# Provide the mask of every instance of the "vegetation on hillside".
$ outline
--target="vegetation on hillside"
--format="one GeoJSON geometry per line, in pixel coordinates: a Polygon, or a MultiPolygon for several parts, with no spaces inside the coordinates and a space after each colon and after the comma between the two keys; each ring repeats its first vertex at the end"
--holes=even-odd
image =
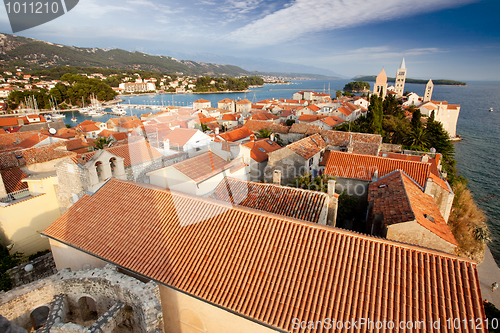
{"type": "MultiPolygon", "coordinates": [[[[466,82],[457,81],[453,80],[441,79],[432,80],[432,81],[434,85],[459,85],[463,86],[467,85],[466,82]]],[[[365,81],[372,82],[376,80],[376,75],[371,75],[373,76],[362,76],[354,78],[353,79],[353,80],[358,81],[365,81]]],[[[406,78],[406,83],[419,84],[425,84],[430,80],[416,79],[406,78]]],[[[388,76],[388,82],[395,82],[395,78],[389,78],[388,76]]]]}
{"type": "Polygon", "coordinates": [[[370,88],[370,84],[368,82],[362,81],[356,81],[348,83],[344,86],[343,90],[347,92],[360,92],[371,89],[370,88]]]}
{"type": "Polygon", "coordinates": [[[457,254],[481,262],[484,257],[484,244],[490,240],[488,228],[486,224],[486,218],[483,212],[477,206],[470,191],[466,188],[466,181],[462,181],[457,183],[454,187],[455,196],[451,213],[449,219],[448,224],[458,243],[457,254]]]}
{"type": "Polygon", "coordinates": [[[206,92],[231,91],[240,91],[248,89],[249,85],[263,85],[263,80],[258,77],[245,77],[237,79],[232,78],[228,77],[223,78],[219,78],[207,76],[203,77],[199,77],[196,81],[196,86],[193,92],[206,92]]]}
{"type": "Polygon", "coordinates": [[[82,105],[82,97],[87,105],[90,101],[90,96],[93,95],[100,101],[105,101],[112,100],[117,94],[109,85],[98,79],[94,79],[79,75],[71,74],[67,73],[61,77],[61,81],[66,81],[70,83],[69,87],[61,83],[57,83],[55,87],[50,90],[50,95],[54,97],[59,104],[63,103],[74,105],[82,105]]]}

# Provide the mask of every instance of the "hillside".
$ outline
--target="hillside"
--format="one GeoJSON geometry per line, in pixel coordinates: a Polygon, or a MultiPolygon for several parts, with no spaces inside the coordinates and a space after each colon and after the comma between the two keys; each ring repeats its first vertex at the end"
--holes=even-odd
{"type": "MultiPolygon", "coordinates": [[[[434,85],[456,85],[465,86],[468,85],[464,82],[451,80],[442,79],[438,79],[434,80],[434,78],[432,81],[434,85]]],[[[352,80],[359,81],[364,81],[373,82],[377,79],[375,75],[370,75],[372,76],[357,76],[352,80]]],[[[419,84],[425,84],[429,81],[428,80],[416,79],[406,78],[406,83],[419,84]]],[[[395,78],[392,78],[388,77],[388,82],[395,82],[395,78]]]]}
{"type": "Polygon", "coordinates": [[[29,70],[37,70],[62,66],[92,67],[154,71],[168,73],[190,75],[234,76],[250,74],[249,72],[236,66],[212,64],[185,60],[178,60],[171,57],[161,56],[154,56],[139,52],[131,52],[119,49],[111,49],[85,48],[60,45],[28,38],[5,34],[0,34],[0,68],[11,71],[17,66],[22,66],[29,70]]]}

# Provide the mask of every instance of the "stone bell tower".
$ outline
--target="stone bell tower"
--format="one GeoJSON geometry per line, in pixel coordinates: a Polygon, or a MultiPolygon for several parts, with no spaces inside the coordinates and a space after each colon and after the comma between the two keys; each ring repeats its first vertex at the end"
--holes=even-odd
{"type": "Polygon", "coordinates": [[[398,97],[402,97],[404,93],[404,87],[406,78],[407,70],[405,64],[404,56],[403,59],[399,69],[397,71],[395,83],[395,88],[396,96],[398,97]]]}

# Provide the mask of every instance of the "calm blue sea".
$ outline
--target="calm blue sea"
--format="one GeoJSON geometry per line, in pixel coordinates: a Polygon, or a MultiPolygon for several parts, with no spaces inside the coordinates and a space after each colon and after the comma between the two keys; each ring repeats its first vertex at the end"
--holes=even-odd
{"type": "MultiPolygon", "coordinates": [[[[485,211],[492,236],[492,241],[489,245],[497,263],[500,263],[500,152],[500,82],[468,82],[467,86],[463,87],[449,86],[434,86],[433,100],[444,100],[452,104],[461,104],[461,109],[456,132],[463,137],[463,141],[455,143],[457,166],[459,173],[469,179],[469,187],[473,194],[478,205],[485,211]],[[490,108],[494,108],[494,112],[489,112],[490,108]]],[[[294,92],[302,90],[313,90],[319,92],[324,92],[334,94],[336,90],[342,89],[350,80],[312,80],[308,81],[295,81],[287,85],[266,85],[261,88],[253,88],[249,93],[197,94],[174,95],[170,94],[131,96],[123,97],[124,103],[154,105],[166,105],[191,106],[193,101],[201,98],[211,101],[213,107],[217,107],[217,102],[225,98],[240,99],[246,98],[253,102],[271,98],[284,98],[291,99],[294,92]]],[[[422,96],[426,85],[406,84],[405,90],[412,91],[422,96]]],[[[128,109],[128,116],[132,113],[136,115],[151,112],[151,110],[128,109]]],[[[75,112],[79,122],[90,118],[75,112]]],[[[69,124],[72,114],[67,112],[65,122],[69,124]]],[[[93,120],[104,121],[110,119],[108,115],[93,120]]]]}

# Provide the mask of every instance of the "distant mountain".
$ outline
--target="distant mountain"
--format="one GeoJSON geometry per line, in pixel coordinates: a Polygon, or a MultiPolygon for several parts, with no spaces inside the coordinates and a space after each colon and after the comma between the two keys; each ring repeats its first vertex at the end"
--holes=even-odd
{"type": "MultiPolygon", "coordinates": [[[[465,86],[468,85],[464,82],[452,80],[442,79],[433,79],[432,81],[434,85],[456,85],[465,86]]],[[[353,78],[352,79],[352,80],[357,81],[363,81],[372,82],[376,81],[376,77],[375,75],[365,76],[359,75],[353,78]]],[[[427,84],[428,80],[406,78],[406,83],[421,84],[427,84]]],[[[387,78],[388,82],[395,82],[395,78],[391,78],[389,77],[387,78]]]]}
{"type": "Polygon", "coordinates": [[[130,69],[171,73],[181,73],[188,75],[234,76],[247,75],[250,73],[240,67],[229,65],[222,65],[184,60],[179,60],[165,56],[153,56],[139,52],[131,52],[119,49],[113,49],[85,48],[60,45],[34,39],[6,34],[0,34],[0,66],[5,69],[14,68],[14,66],[22,66],[32,70],[62,66],[95,67],[119,69],[130,69]]]}
{"type": "Polygon", "coordinates": [[[333,71],[313,66],[304,65],[273,60],[260,58],[238,57],[232,56],[218,55],[207,53],[185,54],[168,53],[181,58],[187,58],[202,61],[208,61],[218,63],[230,63],[245,69],[249,71],[269,73],[279,73],[283,76],[284,73],[291,74],[291,73],[298,74],[314,74],[322,76],[324,78],[345,79],[349,78],[341,75],[333,71]]]}

